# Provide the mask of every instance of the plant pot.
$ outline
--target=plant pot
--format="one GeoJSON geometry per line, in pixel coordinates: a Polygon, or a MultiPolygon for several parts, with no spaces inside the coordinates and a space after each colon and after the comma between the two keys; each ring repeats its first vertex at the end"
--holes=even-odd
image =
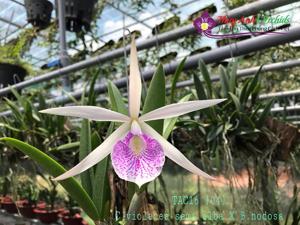
{"type": "Polygon", "coordinates": [[[27,73],[27,71],[23,68],[20,66],[15,65],[7,63],[0,63],[0,85],[3,87],[7,87],[8,85],[12,85],[19,82],[24,80],[24,78],[27,73]]]}
{"type": "Polygon", "coordinates": [[[84,223],[82,217],[78,214],[76,214],[76,215],[72,217],[68,216],[63,216],[62,219],[64,225],[84,225],[84,223]]]}
{"type": "MultiPolygon", "coordinates": [[[[0,89],[4,87],[6,87],[10,85],[13,85],[20,82],[24,80],[24,78],[27,74],[27,71],[23,68],[20,66],[15,65],[7,63],[0,63],[0,89]]],[[[6,95],[3,96],[9,98],[14,98],[13,94],[8,94],[6,95]]]]}
{"type": "Polygon", "coordinates": [[[17,202],[17,206],[21,215],[26,218],[35,218],[34,208],[35,210],[36,206],[33,204],[29,204],[28,201],[24,200],[26,201],[19,201],[17,202]]]}
{"type": "Polygon", "coordinates": [[[34,212],[35,206],[33,205],[26,205],[19,207],[19,210],[22,216],[28,218],[35,218],[35,214],[34,212]]]}
{"type": "Polygon", "coordinates": [[[27,21],[33,25],[34,27],[38,27],[39,29],[43,29],[49,26],[51,20],[51,16],[53,8],[53,7],[52,3],[47,0],[25,0],[25,6],[27,14],[27,21]]]}
{"type": "Polygon", "coordinates": [[[79,0],[65,0],[65,13],[66,25],[66,29],[73,32],[79,32],[83,30],[87,31],[90,30],[90,24],[93,18],[93,13],[95,4],[98,0],[91,0],[87,1],[79,0]]]}
{"type": "Polygon", "coordinates": [[[46,210],[34,209],[34,213],[35,213],[37,219],[38,219],[43,223],[48,224],[57,222],[58,218],[59,218],[58,216],[59,212],[56,210],[48,211],[46,210]]]}
{"type": "Polygon", "coordinates": [[[18,213],[18,211],[16,205],[12,200],[10,197],[4,197],[3,199],[2,197],[1,204],[1,208],[5,210],[9,213],[14,214],[14,213],[18,213]]]}
{"type": "Polygon", "coordinates": [[[42,201],[39,201],[37,204],[37,208],[40,209],[46,209],[47,205],[46,202],[42,201]]]}

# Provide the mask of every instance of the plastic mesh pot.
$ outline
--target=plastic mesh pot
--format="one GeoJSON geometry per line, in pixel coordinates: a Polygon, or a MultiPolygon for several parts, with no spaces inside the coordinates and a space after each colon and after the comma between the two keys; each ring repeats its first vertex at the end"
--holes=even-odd
{"type": "Polygon", "coordinates": [[[35,27],[42,29],[46,28],[50,23],[52,10],[53,10],[53,6],[52,3],[46,0],[25,0],[25,4],[27,15],[27,21],[33,25],[35,27]]]}
{"type": "Polygon", "coordinates": [[[89,29],[90,31],[90,25],[93,18],[93,14],[95,5],[97,1],[95,0],[90,0],[86,1],[82,0],[65,0],[65,10],[66,26],[67,30],[74,32],[78,32],[84,30],[88,31],[89,29]]]}
{"type": "MultiPolygon", "coordinates": [[[[23,68],[19,66],[7,63],[0,63],[0,88],[6,87],[20,82],[24,80],[24,78],[27,74],[27,71],[23,68]]],[[[4,97],[12,98],[13,95],[12,94],[8,94],[4,97]]]]}

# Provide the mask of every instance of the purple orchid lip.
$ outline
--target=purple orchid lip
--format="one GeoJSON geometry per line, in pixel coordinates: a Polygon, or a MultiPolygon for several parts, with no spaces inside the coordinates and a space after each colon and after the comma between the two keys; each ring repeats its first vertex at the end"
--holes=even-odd
{"type": "Polygon", "coordinates": [[[143,184],[152,180],[160,174],[165,161],[165,156],[161,145],[156,140],[145,134],[135,135],[129,132],[124,139],[120,140],[116,143],[114,147],[111,155],[113,168],[119,177],[126,180],[137,183],[140,187],[143,184]]]}

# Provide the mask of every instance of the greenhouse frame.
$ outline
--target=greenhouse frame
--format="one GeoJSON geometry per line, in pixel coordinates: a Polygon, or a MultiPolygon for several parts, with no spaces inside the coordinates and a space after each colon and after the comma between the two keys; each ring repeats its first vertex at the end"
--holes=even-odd
{"type": "Polygon", "coordinates": [[[118,225],[186,225],[230,225],[237,224],[300,225],[300,2],[296,0],[108,0],[0,0],[0,225],[118,225]]]}

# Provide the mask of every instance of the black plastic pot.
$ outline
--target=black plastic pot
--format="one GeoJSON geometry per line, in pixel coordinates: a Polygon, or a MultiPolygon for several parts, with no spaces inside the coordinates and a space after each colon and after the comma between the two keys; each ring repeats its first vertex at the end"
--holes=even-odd
{"type": "Polygon", "coordinates": [[[52,3],[47,0],[25,0],[25,6],[27,14],[27,21],[33,25],[34,27],[38,27],[39,29],[43,29],[49,26],[51,19],[51,15],[53,8],[53,7],[52,3]]]}
{"type": "Polygon", "coordinates": [[[98,0],[65,0],[65,11],[66,25],[66,29],[73,32],[78,32],[83,30],[87,31],[90,30],[90,25],[93,18],[94,7],[97,1],[98,0]]]}
{"type": "MultiPolygon", "coordinates": [[[[7,63],[0,63],[0,88],[6,87],[14,84],[24,80],[24,78],[27,74],[27,71],[23,68],[19,66],[7,63]]],[[[11,95],[7,95],[6,97],[11,97],[11,95]]]]}

